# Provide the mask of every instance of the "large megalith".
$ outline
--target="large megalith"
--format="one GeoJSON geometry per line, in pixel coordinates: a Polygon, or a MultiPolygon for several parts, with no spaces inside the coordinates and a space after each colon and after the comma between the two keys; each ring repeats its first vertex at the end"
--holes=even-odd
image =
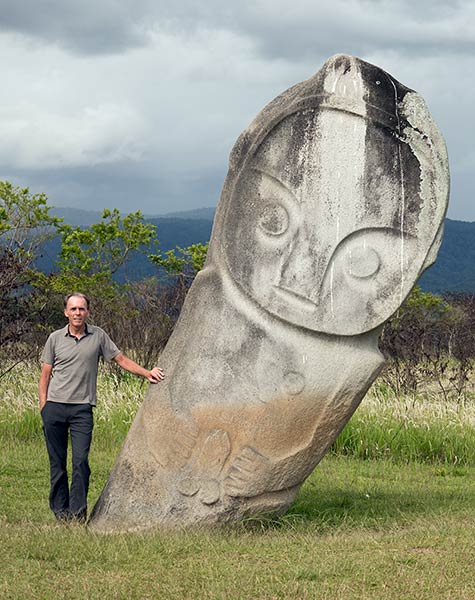
{"type": "Polygon", "coordinates": [[[160,361],[167,377],[162,384],[151,386],[131,428],[111,476],[91,516],[90,526],[99,531],[110,531],[222,523],[261,513],[280,514],[289,507],[303,481],[317,465],[359,404],[384,362],[376,344],[382,325],[399,307],[422,272],[434,261],[441,239],[449,186],[446,146],[420,95],[407,88],[379,68],[350,56],[338,55],[329,59],[315,76],[287,90],[266,106],[239,138],[231,154],[228,173],[216,215],[207,262],[190,289],[178,323],[160,361]]]}

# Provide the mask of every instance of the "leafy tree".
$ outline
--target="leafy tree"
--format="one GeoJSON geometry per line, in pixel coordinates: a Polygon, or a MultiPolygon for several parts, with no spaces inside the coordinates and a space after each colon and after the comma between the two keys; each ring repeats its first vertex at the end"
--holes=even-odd
{"type": "Polygon", "coordinates": [[[209,243],[197,243],[185,248],[178,246],[174,249],[167,251],[163,254],[150,254],[149,258],[153,264],[164,269],[170,278],[168,285],[163,291],[165,298],[166,314],[175,322],[179,315],[188,290],[192,283],[196,275],[204,266],[207,254],[209,243]]]}
{"type": "Polygon", "coordinates": [[[118,209],[104,209],[101,221],[84,229],[66,224],[62,224],[57,228],[61,238],[61,248],[59,258],[59,275],[56,279],[55,286],[65,292],[72,287],[91,293],[98,291],[103,295],[107,288],[116,290],[117,286],[111,278],[126,261],[132,251],[147,247],[152,241],[156,233],[155,225],[144,223],[143,215],[138,211],[127,215],[122,218],[118,209]]]}
{"type": "Polygon", "coordinates": [[[122,217],[118,209],[105,209],[102,214],[101,221],[84,228],[62,223],[57,228],[60,237],[61,247],[58,260],[58,272],[49,275],[37,274],[35,282],[36,287],[56,297],[58,317],[63,322],[61,298],[69,292],[77,290],[87,294],[93,302],[94,308],[93,317],[104,326],[114,330],[114,320],[127,313],[126,285],[121,285],[112,277],[126,262],[131,253],[148,248],[155,239],[156,229],[154,225],[145,223],[143,215],[138,211],[122,217]]]}
{"type": "Polygon", "coordinates": [[[66,270],[78,270],[85,273],[96,273],[102,271],[106,271],[111,274],[115,273],[119,267],[123,265],[131,251],[149,244],[155,235],[156,229],[154,225],[144,223],[144,218],[140,211],[128,214],[122,218],[118,209],[105,209],[102,214],[102,220],[85,229],[64,224],[58,228],[62,238],[61,259],[60,264],[66,270]]]}
{"type": "MultiPolygon", "coordinates": [[[[0,346],[2,350],[9,349],[12,356],[12,345],[28,338],[32,340],[37,330],[45,307],[36,294],[32,293],[31,285],[35,277],[34,261],[42,241],[54,234],[54,230],[61,220],[49,214],[50,208],[47,204],[46,194],[32,194],[28,188],[15,187],[9,181],[0,181],[0,346]]],[[[20,355],[15,357],[20,361],[26,353],[22,347],[20,355]]]]}
{"type": "Polygon", "coordinates": [[[442,320],[451,310],[450,305],[440,296],[422,291],[419,287],[415,286],[403,304],[387,323],[380,338],[380,346],[385,355],[390,357],[399,356],[408,356],[412,353],[422,351],[424,346],[431,343],[431,336],[434,332],[434,326],[442,320]]]}
{"type": "Polygon", "coordinates": [[[186,248],[183,248],[179,246],[162,254],[151,254],[149,257],[152,263],[165,269],[167,273],[180,279],[190,285],[196,275],[203,267],[206,259],[209,243],[204,244],[200,243],[193,244],[186,248]]]}
{"type": "Polygon", "coordinates": [[[43,194],[32,194],[28,188],[15,187],[11,183],[0,181],[0,247],[2,262],[2,269],[0,273],[0,292],[16,289],[23,284],[42,241],[51,234],[51,226],[57,226],[61,220],[49,214],[50,208],[47,204],[47,197],[43,194]]]}

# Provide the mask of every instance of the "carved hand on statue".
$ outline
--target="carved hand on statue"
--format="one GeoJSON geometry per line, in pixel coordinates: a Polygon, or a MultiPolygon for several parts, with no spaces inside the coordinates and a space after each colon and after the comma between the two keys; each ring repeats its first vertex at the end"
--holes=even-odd
{"type": "Polygon", "coordinates": [[[177,416],[169,401],[155,405],[149,404],[142,407],[138,417],[142,421],[142,425],[150,452],[161,466],[165,468],[179,468],[185,465],[189,459],[196,444],[198,433],[198,428],[192,419],[184,416],[177,416]]]}
{"type": "Polygon", "coordinates": [[[179,467],[184,465],[188,460],[195,446],[198,434],[198,430],[194,423],[176,418],[174,431],[170,430],[167,436],[168,440],[166,452],[167,461],[166,466],[174,466],[179,467]]]}
{"type": "Polygon", "coordinates": [[[217,429],[209,431],[200,445],[197,449],[187,468],[194,474],[191,476],[185,474],[184,478],[179,482],[177,487],[182,494],[186,496],[192,496],[198,493],[198,498],[205,504],[212,504],[218,501],[221,495],[221,489],[219,477],[224,464],[229,455],[231,447],[229,436],[227,432],[221,429],[217,429]]]}
{"type": "Polygon", "coordinates": [[[247,446],[242,448],[235,459],[223,484],[224,491],[228,496],[243,497],[251,497],[264,492],[267,488],[271,472],[272,463],[269,459],[250,447],[247,446]]]}

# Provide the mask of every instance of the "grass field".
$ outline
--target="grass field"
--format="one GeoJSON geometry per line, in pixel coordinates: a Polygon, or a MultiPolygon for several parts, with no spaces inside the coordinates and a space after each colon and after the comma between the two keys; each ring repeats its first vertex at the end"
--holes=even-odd
{"type": "MultiPolygon", "coordinates": [[[[222,530],[97,536],[81,526],[57,526],[48,508],[48,464],[36,411],[36,373],[28,378],[0,380],[0,599],[28,599],[143,599],[372,599],[376,600],[475,599],[474,559],[475,555],[475,453],[471,453],[475,419],[475,410],[471,406],[443,405],[435,398],[419,399],[417,403],[372,395],[365,400],[334,448],[306,482],[290,511],[279,520],[247,522],[222,530]]],[[[116,381],[108,375],[100,380],[101,406],[96,413],[97,424],[91,457],[92,478],[89,504],[93,504],[104,484],[144,388],[135,378],[116,381]]]]}

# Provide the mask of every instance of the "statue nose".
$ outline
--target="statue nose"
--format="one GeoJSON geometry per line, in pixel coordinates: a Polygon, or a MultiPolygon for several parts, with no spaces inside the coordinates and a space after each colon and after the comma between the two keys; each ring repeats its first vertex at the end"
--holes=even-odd
{"type": "Polygon", "coordinates": [[[324,254],[318,250],[318,244],[304,233],[294,238],[291,249],[281,269],[280,279],[278,285],[279,288],[305,301],[309,301],[313,304],[318,304],[318,296],[324,272],[325,264],[325,259],[324,254]]]}

